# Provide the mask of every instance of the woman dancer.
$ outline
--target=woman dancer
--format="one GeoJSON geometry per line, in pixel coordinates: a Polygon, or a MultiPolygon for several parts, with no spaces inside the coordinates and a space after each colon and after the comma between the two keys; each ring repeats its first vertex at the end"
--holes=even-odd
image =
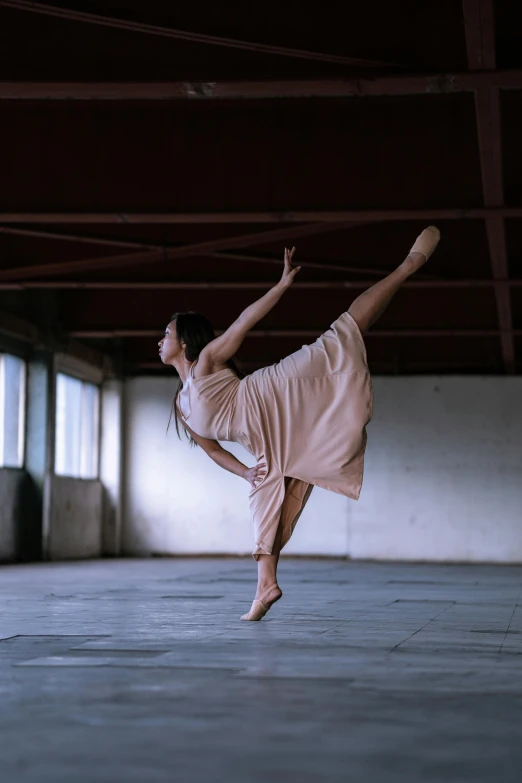
{"type": "Polygon", "coordinates": [[[285,250],[284,269],[280,282],[246,309],[228,329],[217,338],[208,319],[196,313],[177,313],[173,315],[159,344],[161,360],[177,369],[181,380],[172,406],[179,435],[178,414],[190,439],[202,448],[221,467],[248,480],[250,484],[249,503],[255,529],[255,547],[253,555],[258,564],[258,585],[252,608],[241,620],[260,620],[282,594],[277,582],[277,568],[280,552],[290,538],[314,485],[328,489],[356,500],[361,490],[367,424],[372,416],[372,390],[362,335],[381,315],[403,282],[423,265],[435,249],[440,237],[438,229],[431,226],[420,234],[405,260],[389,275],[356,298],[350,307],[312,345],[306,345],[276,364],[259,370],[245,377],[237,368],[233,358],[251,328],[268,313],[291,285],[300,268],[292,265],[293,250],[285,250]],[[256,458],[257,464],[249,469],[219,445],[218,441],[238,441],[256,458]]]}

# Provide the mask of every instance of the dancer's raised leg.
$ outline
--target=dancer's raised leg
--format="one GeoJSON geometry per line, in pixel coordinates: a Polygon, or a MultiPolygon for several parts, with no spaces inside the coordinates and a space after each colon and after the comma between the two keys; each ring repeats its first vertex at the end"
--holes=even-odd
{"type": "Polygon", "coordinates": [[[424,264],[435,249],[440,239],[440,231],[431,225],[420,234],[406,258],[396,270],[367,290],[354,300],[348,311],[357,323],[362,332],[367,330],[382,314],[404,281],[424,264]]]}
{"type": "Polygon", "coordinates": [[[282,592],[277,583],[277,568],[280,554],[282,537],[282,524],[279,523],[271,555],[258,555],[258,582],[255,599],[249,612],[240,618],[242,620],[256,621],[261,619],[272,605],[274,603],[282,597],[282,592]]]}

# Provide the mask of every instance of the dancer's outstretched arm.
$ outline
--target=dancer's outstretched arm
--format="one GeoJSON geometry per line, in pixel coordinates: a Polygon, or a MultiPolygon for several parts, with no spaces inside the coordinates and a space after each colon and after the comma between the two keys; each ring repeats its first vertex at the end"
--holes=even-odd
{"type": "Polygon", "coordinates": [[[272,309],[292,283],[301,267],[293,267],[291,263],[295,248],[289,251],[285,247],[284,268],[282,277],[278,284],[271,288],[266,294],[244,310],[237,320],[221,335],[208,344],[201,352],[200,360],[216,365],[223,364],[235,355],[250,329],[272,309]]]}

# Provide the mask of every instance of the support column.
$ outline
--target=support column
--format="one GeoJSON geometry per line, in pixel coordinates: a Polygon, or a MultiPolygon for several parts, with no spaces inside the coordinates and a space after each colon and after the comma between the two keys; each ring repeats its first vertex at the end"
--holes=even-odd
{"type": "Polygon", "coordinates": [[[122,479],[123,457],[122,447],[123,439],[123,382],[118,379],[111,379],[104,383],[102,389],[100,440],[100,477],[103,487],[103,502],[102,551],[104,555],[115,556],[119,555],[121,550],[122,503],[122,479]]]}
{"type": "Polygon", "coordinates": [[[54,448],[52,437],[54,430],[50,417],[54,417],[54,399],[53,388],[52,355],[46,351],[35,351],[28,362],[27,379],[26,436],[25,470],[28,476],[24,490],[24,508],[23,521],[19,533],[19,546],[21,560],[35,560],[46,559],[48,546],[48,516],[45,512],[47,504],[47,477],[50,471],[54,448]]]}

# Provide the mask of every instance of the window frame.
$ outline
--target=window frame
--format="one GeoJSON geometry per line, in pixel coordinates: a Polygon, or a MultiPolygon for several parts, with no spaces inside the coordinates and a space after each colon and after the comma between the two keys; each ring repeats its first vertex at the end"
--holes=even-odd
{"type": "Polygon", "coordinates": [[[54,427],[54,439],[52,472],[54,476],[61,478],[68,478],[80,481],[100,481],[101,459],[102,386],[102,380],[96,372],[87,372],[75,371],[75,366],[68,362],[57,362],[55,363],[54,384],[54,413],[53,417],[54,427]],[[84,392],[86,384],[93,386],[96,390],[97,396],[97,403],[95,411],[96,420],[94,430],[96,439],[95,450],[95,470],[93,476],[87,476],[58,473],[56,463],[58,430],[57,426],[58,378],[59,374],[81,383],[81,404],[80,441],[79,449],[80,475],[82,467],[82,443],[84,392]]]}
{"type": "Polygon", "coordinates": [[[21,382],[21,398],[19,406],[18,439],[18,448],[19,460],[17,465],[6,465],[3,463],[4,441],[4,435],[5,429],[3,425],[0,434],[0,470],[24,470],[26,465],[27,416],[28,408],[28,396],[27,392],[28,382],[28,364],[26,356],[8,346],[7,351],[1,343],[0,345],[0,424],[5,425],[3,420],[5,403],[4,396],[4,390],[5,356],[7,355],[20,361],[22,365],[21,382]]]}

